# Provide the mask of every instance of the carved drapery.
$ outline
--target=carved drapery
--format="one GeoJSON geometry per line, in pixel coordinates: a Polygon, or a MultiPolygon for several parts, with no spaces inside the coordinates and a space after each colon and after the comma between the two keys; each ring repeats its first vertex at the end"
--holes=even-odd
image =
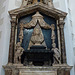
{"type": "Polygon", "coordinates": [[[38,21],[40,25],[41,28],[50,29],[51,27],[51,26],[47,24],[44,20],[42,15],[40,14],[38,13],[40,12],[36,12],[36,14],[32,16],[32,20],[28,23],[27,24],[23,24],[24,28],[32,28],[36,26],[37,22],[38,21]]]}

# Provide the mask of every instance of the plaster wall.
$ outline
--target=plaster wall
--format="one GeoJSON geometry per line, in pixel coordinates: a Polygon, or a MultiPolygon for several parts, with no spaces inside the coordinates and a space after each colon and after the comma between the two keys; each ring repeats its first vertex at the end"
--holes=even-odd
{"type": "MultiPolygon", "coordinates": [[[[4,75],[4,71],[2,67],[2,65],[6,65],[8,61],[9,46],[10,36],[11,26],[10,21],[10,17],[8,13],[8,11],[14,9],[19,8],[21,4],[21,0],[0,0],[0,11],[1,9],[0,14],[0,75],[4,75]]],[[[65,20],[65,23],[64,28],[65,26],[64,30],[65,36],[65,43],[67,58],[67,63],[71,66],[75,66],[74,65],[75,61],[74,56],[75,58],[74,54],[75,50],[75,43],[72,41],[75,41],[75,32],[74,27],[75,29],[74,23],[75,23],[74,19],[75,17],[74,10],[75,8],[71,5],[74,5],[74,1],[74,0],[71,0],[70,0],[70,5],[69,6],[67,1],[69,0],[55,0],[53,1],[54,3],[55,8],[59,9],[68,13],[69,13],[68,7],[69,8],[71,9],[71,14],[73,15],[68,14],[65,20]],[[72,19],[72,24],[71,26],[70,20],[70,16],[72,17],[71,21],[72,19]],[[72,3],[71,1],[72,1],[73,1],[72,3]]],[[[74,69],[75,71],[74,67],[73,68],[71,71],[71,75],[75,75],[74,72],[75,72],[74,69]]]]}
{"type": "Polygon", "coordinates": [[[10,30],[9,25],[7,19],[8,19],[7,16],[8,12],[7,14],[8,9],[7,11],[8,5],[8,0],[0,0],[0,75],[4,75],[4,72],[2,71],[4,71],[2,67],[2,65],[5,65],[7,63],[8,59],[7,55],[8,57],[8,49],[9,45],[8,47],[9,43],[9,36],[10,30]]]}
{"type": "Polygon", "coordinates": [[[8,11],[14,9],[19,8],[21,3],[21,0],[0,0],[0,75],[5,75],[5,74],[4,70],[2,66],[7,64],[8,62],[9,49],[10,35],[11,28],[10,17],[8,11]]]}
{"type": "Polygon", "coordinates": [[[74,17],[75,19],[75,13],[74,15],[75,11],[73,10],[75,10],[74,6],[75,2],[74,0],[54,0],[54,6],[58,9],[62,10],[68,13],[66,18],[65,21],[64,29],[65,41],[66,52],[67,58],[67,64],[71,66],[73,66],[72,70],[71,71],[71,75],[75,75],[75,66],[74,66],[75,64],[75,58],[74,60],[75,56],[75,28],[74,30],[75,26],[74,23],[75,25],[74,17]]]}
{"type": "Polygon", "coordinates": [[[71,18],[70,16],[71,20],[72,26],[72,36],[73,48],[73,52],[74,56],[73,58],[74,62],[73,60],[74,64],[73,62],[74,66],[73,64],[74,68],[74,75],[75,75],[75,9],[74,4],[75,6],[75,0],[69,0],[68,3],[69,1],[69,6],[71,18]]]}

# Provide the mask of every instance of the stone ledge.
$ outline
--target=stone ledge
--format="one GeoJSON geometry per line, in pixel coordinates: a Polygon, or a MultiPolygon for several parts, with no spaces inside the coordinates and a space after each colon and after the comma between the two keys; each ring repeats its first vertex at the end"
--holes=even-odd
{"type": "Polygon", "coordinates": [[[24,69],[38,69],[38,68],[43,70],[47,69],[46,70],[50,69],[48,70],[55,69],[61,69],[59,68],[64,69],[68,69],[69,70],[73,67],[66,64],[59,64],[51,66],[24,66],[21,64],[9,64],[5,66],[2,66],[6,69],[7,68],[11,68],[24,69]]]}
{"type": "Polygon", "coordinates": [[[69,66],[66,64],[59,64],[51,66],[24,66],[21,64],[7,64],[9,65],[3,66],[5,70],[5,75],[36,75],[36,74],[43,75],[49,75],[47,74],[52,75],[70,75],[70,70],[72,67],[73,66],[69,66]],[[8,73],[9,73],[10,74],[8,74],[8,73]]]}

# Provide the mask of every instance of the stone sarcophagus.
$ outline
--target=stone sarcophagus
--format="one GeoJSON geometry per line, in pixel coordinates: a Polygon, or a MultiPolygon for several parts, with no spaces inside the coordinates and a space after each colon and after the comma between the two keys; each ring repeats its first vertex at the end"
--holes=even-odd
{"type": "Polygon", "coordinates": [[[10,40],[9,57],[8,65],[4,66],[5,71],[5,75],[61,75],[70,75],[70,69],[73,67],[68,66],[66,62],[66,53],[65,48],[64,33],[63,28],[64,30],[64,20],[67,14],[66,13],[56,9],[53,7],[53,3],[52,0],[23,0],[21,7],[17,9],[9,11],[9,13],[11,17],[11,36],[10,40]]]}

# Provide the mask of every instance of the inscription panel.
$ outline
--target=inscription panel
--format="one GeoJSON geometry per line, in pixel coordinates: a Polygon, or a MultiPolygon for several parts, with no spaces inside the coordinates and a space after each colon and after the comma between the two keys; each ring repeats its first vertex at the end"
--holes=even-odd
{"type": "Polygon", "coordinates": [[[19,75],[57,75],[57,72],[55,71],[34,71],[28,72],[20,71],[19,75]]]}

